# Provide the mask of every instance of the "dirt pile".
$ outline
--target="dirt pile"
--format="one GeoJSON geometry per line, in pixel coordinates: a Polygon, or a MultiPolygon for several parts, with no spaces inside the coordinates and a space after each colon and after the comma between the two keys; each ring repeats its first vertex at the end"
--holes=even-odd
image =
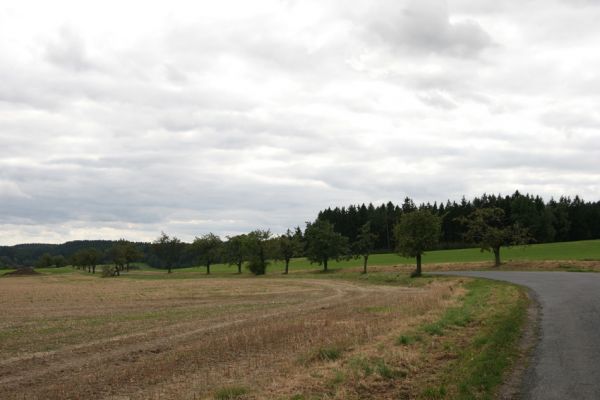
{"type": "Polygon", "coordinates": [[[39,275],[39,273],[32,268],[31,267],[27,267],[25,268],[20,268],[14,271],[8,273],[3,276],[24,276],[39,275]]]}

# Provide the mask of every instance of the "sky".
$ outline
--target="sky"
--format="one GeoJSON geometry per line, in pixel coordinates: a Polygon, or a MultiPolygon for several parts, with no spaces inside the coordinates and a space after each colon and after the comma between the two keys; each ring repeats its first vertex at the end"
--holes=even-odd
{"type": "Polygon", "coordinates": [[[365,0],[109,1],[103,2],[4,0],[0,3],[0,246],[28,242],[58,243],[76,239],[106,239],[153,240],[163,231],[187,241],[211,231],[222,236],[269,228],[275,234],[314,219],[321,208],[361,203],[401,202],[407,195],[419,203],[496,193],[509,194],[517,190],[552,197],[578,194],[591,201],[600,200],[600,2],[593,0],[412,0],[365,0]]]}

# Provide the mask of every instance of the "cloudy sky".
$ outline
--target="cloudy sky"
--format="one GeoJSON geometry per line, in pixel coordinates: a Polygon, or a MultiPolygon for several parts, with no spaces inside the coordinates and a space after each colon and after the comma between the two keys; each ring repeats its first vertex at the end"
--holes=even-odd
{"type": "Polygon", "coordinates": [[[204,233],[233,234],[266,227],[277,233],[315,217],[318,210],[331,206],[367,202],[401,201],[407,195],[420,202],[490,193],[532,192],[546,197],[577,194],[594,201],[600,197],[600,3],[594,0],[522,0],[500,1],[462,0],[370,0],[104,1],[100,2],[4,0],[0,3],[0,245],[24,242],[60,242],[80,238],[152,240],[163,230],[187,240],[204,233]]]}

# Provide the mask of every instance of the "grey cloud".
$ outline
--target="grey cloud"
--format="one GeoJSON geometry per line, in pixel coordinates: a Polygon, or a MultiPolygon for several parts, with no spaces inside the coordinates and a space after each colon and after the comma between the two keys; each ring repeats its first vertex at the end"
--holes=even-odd
{"type": "Polygon", "coordinates": [[[47,44],[45,57],[49,62],[57,66],[76,72],[81,72],[94,68],[88,57],[83,39],[69,27],[63,26],[60,31],[57,38],[47,44]]]}
{"type": "Polygon", "coordinates": [[[422,92],[417,95],[420,100],[426,104],[434,107],[438,107],[443,109],[450,110],[457,108],[457,104],[453,101],[451,97],[444,93],[439,91],[429,91],[427,92],[422,92]]]}
{"type": "Polygon", "coordinates": [[[552,111],[544,113],[540,118],[541,121],[544,125],[562,130],[581,129],[587,129],[600,130],[600,117],[596,115],[593,111],[565,111],[561,110],[559,111],[552,111]]]}
{"type": "Polygon", "coordinates": [[[404,7],[398,6],[396,1],[379,2],[373,7],[371,21],[369,27],[370,31],[394,48],[405,49],[418,52],[443,54],[460,57],[472,57],[493,44],[491,37],[475,20],[464,20],[456,22],[451,21],[446,2],[437,0],[412,0],[404,7]]]}
{"type": "Polygon", "coordinates": [[[562,2],[566,5],[579,7],[594,6],[600,6],[600,5],[597,0],[559,0],[562,2]]]}
{"type": "Polygon", "coordinates": [[[167,63],[164,67],[166,76],[168,80],[175,84],[181,85],[189,82],[187,75],[181,71],[175,66],[167,63]]]}
{"type": "Polygon", "coordinates": [[[486,151],[483,155],[477,150],[469,151],[462,160],[456,160],[455,165],[461,169],[465,167],[473,168],[477,167],[483,170],[519,170],[526,169],[532,171],[578,172],[588,170],[592,171],[597,167],[598,154],[591,153],[584,149],[574,150],[576,149],[559,150],[551,153],[544,151],[544,147],[541,143],[536,146],[531,148],[525,149],[516,148],[512,149],[499,149],[486,151]]]}

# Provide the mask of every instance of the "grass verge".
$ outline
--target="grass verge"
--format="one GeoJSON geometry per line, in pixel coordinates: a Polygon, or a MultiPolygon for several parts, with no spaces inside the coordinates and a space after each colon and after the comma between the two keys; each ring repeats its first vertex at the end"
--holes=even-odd
{"type": "MultiPolygon", "coordinates": [[[[423,399],[455,399],[459,400],[478,399],[492,399],[503,380],[503,376],[510,368],[519,355],[518,346],[522,328],[526,319],[527,306],[529,301],[523,290],[513,285],[483,280],[474,280],[465,285],[467,292],[461,305],[448,309],[438,321],[421,326],[419,330],[421,335],[442,337],[430,350],[438,354],[438,358],[447,358],[452,359],[428,382],[422,382],[424,387],[419,397],[423,399]]],[[[402,344],[408,340],[399,337],[397,343],[402,344]]]]}

